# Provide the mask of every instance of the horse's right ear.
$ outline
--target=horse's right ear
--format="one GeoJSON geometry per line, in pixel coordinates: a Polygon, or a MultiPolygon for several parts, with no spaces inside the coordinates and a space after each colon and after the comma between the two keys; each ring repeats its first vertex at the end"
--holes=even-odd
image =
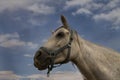
{"type": "Polygon", "coordinates": [[[64,28],[69,29],[69,26],[66,19],[62,14],[61,16],[61,21],[62,23],[64,28]]]}

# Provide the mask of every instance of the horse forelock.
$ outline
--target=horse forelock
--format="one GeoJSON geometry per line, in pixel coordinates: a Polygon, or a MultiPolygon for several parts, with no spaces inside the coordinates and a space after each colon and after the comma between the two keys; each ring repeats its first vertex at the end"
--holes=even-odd
{"type": "Polygon", "coordinates": [[[69,31],[71,30],[65,28],[62,26],[59,27],[53,31],[56,32],[60,29],[63,28],[69,31]]]}

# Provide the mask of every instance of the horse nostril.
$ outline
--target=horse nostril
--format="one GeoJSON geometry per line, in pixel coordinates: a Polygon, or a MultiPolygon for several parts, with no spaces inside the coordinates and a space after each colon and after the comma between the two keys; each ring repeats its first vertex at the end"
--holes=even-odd
{"type": "Polygon", "coordinates": [[[40,57],[42,53],[41,51],[37,51],[36,54],[36,58],[40,57]]]}
{"type": "Polygon", "coordinates": [[[41,56],[42,52],[40,50],[38,56],[41,56]]]}

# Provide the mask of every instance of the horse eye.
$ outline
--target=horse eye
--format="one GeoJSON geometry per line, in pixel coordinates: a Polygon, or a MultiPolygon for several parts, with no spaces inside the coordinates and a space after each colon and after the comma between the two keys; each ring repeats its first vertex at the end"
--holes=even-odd
{"type": "Polygon", "coordinates": [[[63,38],[65,34],[63,32],[59,32],[56,36],[58,38],[63,38]]]}

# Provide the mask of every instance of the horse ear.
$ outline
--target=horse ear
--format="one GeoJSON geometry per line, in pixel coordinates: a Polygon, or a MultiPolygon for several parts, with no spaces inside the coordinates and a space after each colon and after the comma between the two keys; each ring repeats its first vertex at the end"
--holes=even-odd
{"type": "Polygon", "coordinates": [[[62,14],[61,16],[61,21],[62,23],[64,28],[69,29],[69,26],[66,19],[62,14]]]}

